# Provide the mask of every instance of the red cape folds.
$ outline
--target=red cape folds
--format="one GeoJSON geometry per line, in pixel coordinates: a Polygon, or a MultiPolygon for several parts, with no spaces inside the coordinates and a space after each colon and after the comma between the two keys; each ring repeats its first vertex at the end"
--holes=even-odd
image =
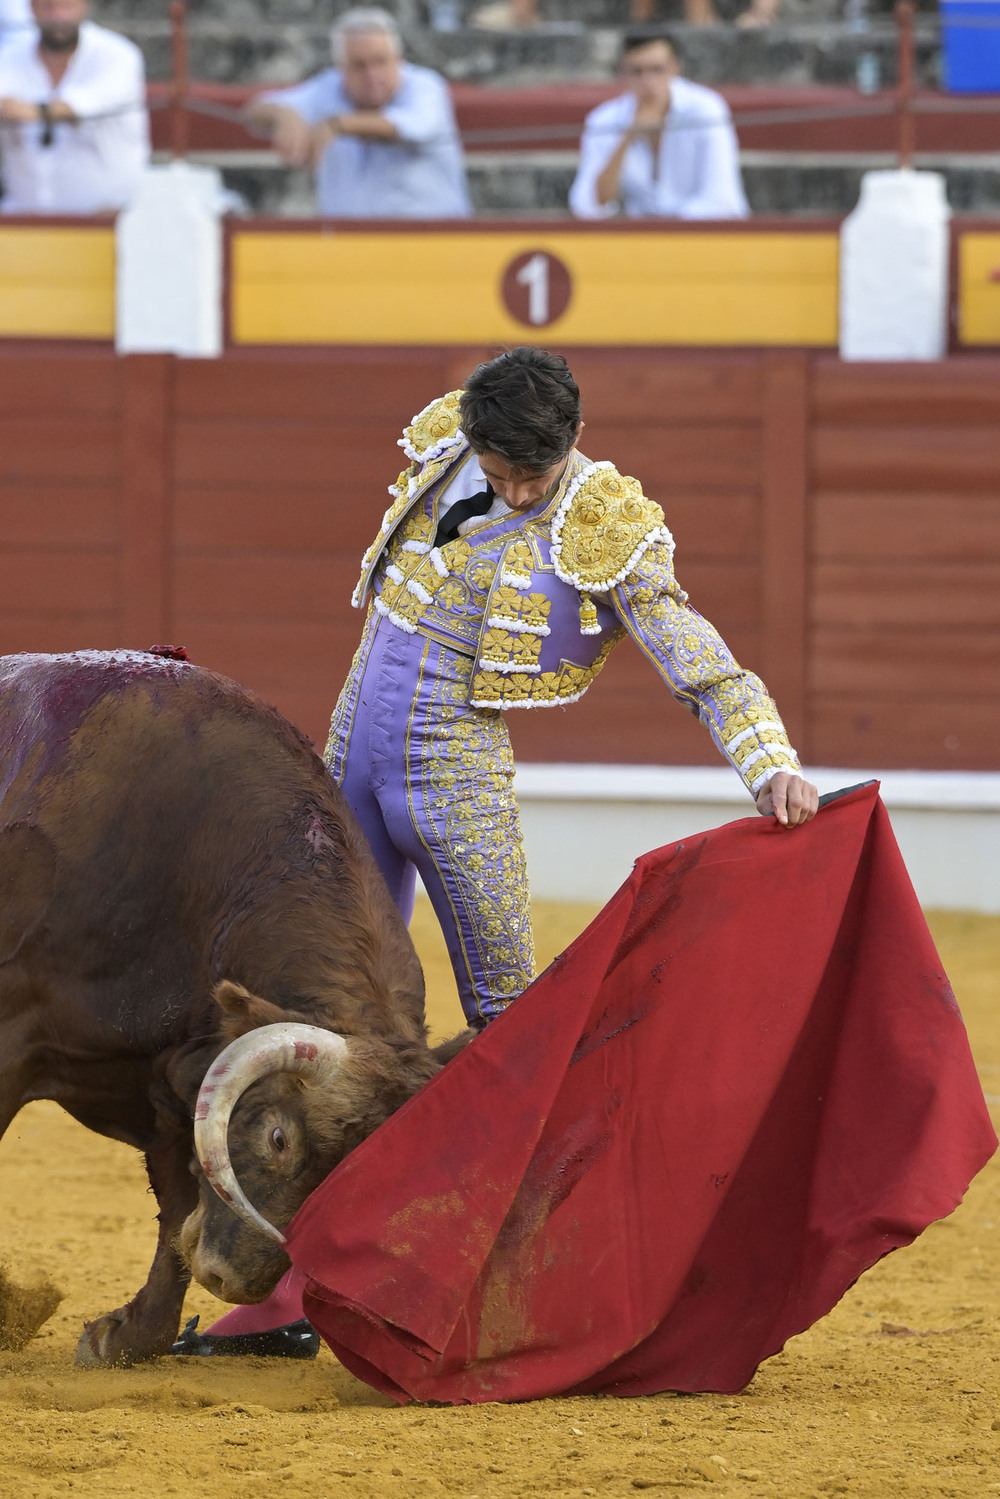
{"type": "Polygon", "coordinates": [[[738,1391],[763,1359],[825,1314],[864,1270],[954,1208],[996,1145],[961,1018],[873,785],[852,791],[795,833],[754,817],[669,846],[641,858],[627,882],[579,939],[458,1058],[344,1161],[304,1204],[289,1229],[288,1253],[308,1279],[304,1310],[340,1360],[361,1379],[398,1399],[474,1402],[593,1392],[738,1391]]]}

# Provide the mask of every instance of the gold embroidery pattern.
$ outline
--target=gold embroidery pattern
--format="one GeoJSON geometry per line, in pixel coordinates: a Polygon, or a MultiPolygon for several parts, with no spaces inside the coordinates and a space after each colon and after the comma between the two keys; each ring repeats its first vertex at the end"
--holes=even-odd
{"type": "Polygon", "coordinates": [[[460,423],[459,406],[462,390],[452,391],[433,401],[413,418],[412,423],[404,429],[402,446],[410,457],[418,460],[443,440],[458,436],[460,423]]]}
{"type": "Polygon", "coordinates": [[[687,597],[674,578],[671,556],[665,546],[655,544],[639,562],[632,576],[615,590],[620,617],[645,654],[653,662],[674,695],[708,727],[718,747],[729,758],[753,794],[774,770],[799,770],[799,765],[775,706],[760,678],[741,668],[716,630],[688,604],[687,597]]]}
{"type": "Polygon", "coordinates": [[[542,636],[550,634],[546,621],[552,604],[543,593],[522,594],[513,585],[499,584],[492,597],[490,619],[481,641],[480,664],[485,668],[500,671],[538,673],[542,636]]]}
{"type": "Polygon", "coordinates": [[[472,556],[472,547],[469,541],[462,537],[457,537],[445,543],[439,550],[443,560],[452,574],[464,572],[469,563],[472,556]]]}
{"type": "MultiPolygon", "coordinates": [[[[547,572],[551,525],[548,516],[524,534],[494,536],[477,544],[474,538],[458,538],[429,553],[434,521],[427,489],[424,500],[409,512],[386,543],[380,564],[377,609],[397,627],[409,633],[421,631],[437,641],[480,654],[475,704],[499,708],[541,706],[578,700],[596,676],[620,630],[611,635],[597,660],[587,667],[564,660],[556,671],[541,672],[542,640],[551,633],[548,621],[552,603],[543,591],[526,592],[538,570],[547,572]]],[[[563,482],[564,495],[591,471],[585,460],[577,456],[563,482]]],[[[454,465],[454,452],[437,461],[446,468],[454,465]]],[[[457,432],[452,422],[442,422],[442,431],[457,432]]]]}
{"type": "Polygon", "coordinates": [[[551,602],[543,593],[535,592],[528,594],[521,593],[514,587],[500,583],[492,598],[492,617],[514,624],[515,629],[535,631],[540,634],[548,633],[546,622],[551,608],[551,602]]]}
{"type": "Polygon", "coordinates": [[[534,977],[534,955],[526,868],[518,811],[513,788],[514,765],[509,736],[500,714],[470,710],[467,700],[472,661],[442,649],[435,673],[424,678],[429,695],[427,720],[417,756],[407,754],[411,810],[420,796],[437,840],[446,851],[444,869],[427,839],[425,843],[453,897],[457,886],[468,915],[463,927],[472,929],[494,1010],[521,993],[534,977]]]}
{"type": "MultiPolygon", "coordinates": [[[[439,556],[449,570],[449,577],[430,590],[433,597],[420,616],[420,629],[448,637],[474,651],[479,640],[486,608],[496,571],[495,553],[503,543],[501,538],[475,546],[474,542],[465,538],[457,538],[439,548],[439,556]]],[[[389,554],[405,574],[407,568],[406,553],[401,554],[391,545],[389,554]]],[[[426,517],[428,530],[432,522],[426,517]]]]}
{"type": "Polygon", "coordinates": [[[637,480],[620,474],[610,463],[593,465],[576,489],[571,485],[552,525],[552,558],[557,574],[566,582],[586,591],[606,591],[625,579],[648,548],[657,541],[673,546],[661,508],[645,497],[637,480]]]}
{"type": "Polygon", "coordinates": [[[476,556],[465,573],[471,588],[483,596],[484,605],[493,581],[495,569],[494,564],[488,557],[476,556]]]}
{"type": "MultiPolygon", "coordinates": [[[[401,527],[390,546],[395,552],[407,542],[413,542],[424,545],[429,546],[432,540],[431,531],[432,524],[430,515],[423,508],[416,508],[401,527]]],[[[398,556],[393,559],[398,561],[398,556]]]]}
{"type": "Polygon", "coordinates": [[[511,634],[493,626],[484,633],[480,659],[483,664],[501,665],[497,668],[502,671],[506,667],[510,670],[539,671],[538,661],[541,645],[540,637],[530,633],[511,634]]]}
{"type": "Polygon", "coordinates": [[[430,486],[453,461],[465,445],[459,427],[459,403],[461,391],[457,390],[437,399],[416,416],[399,442],[412,462],[399,475],[389,492],[395,497],[384,515],[380,531],[363,556],[360,575],[352,597],[353,607],[361,607],[366,594],[370,573],[384,547],[386,538],[406,512],[417,492],[430,486]]]}
{"type": "Polygon", "coordinates": [[[620,630],[607,639],[591,666],[585,668],[562,660],[558,670],[529,675],[523,672],[504,673],[488,668],[477,671],[473,680],[471,701],[473,706],[483,708],[494,707],[502,709],[517,707],[557,706],[576,701],[584,694],[600,671],[622,634],[620,630]]]}
{"type": "Polygon", "coordinates": [[[407,490],[407,481],[411,470],[415,471],[416,465],[411,465],[409,470],[405,470],[401,473],[397,482],[397,489],[402,484],[402,491],[398,493],[394,502],[386,511],[378,534],[363,555],[358,582],[355,587],[351,601],[354,608],[361,608],[364,602],[370,572],[385,544],[385,537],[392,530],[400,516],[405,513],[410,500],[407,490]]]}
{"type": "Polygon", "coordinates": [[[453,567],[460,569],[468,560],[471,550],[467,542],[459,539],[437,552],[438,567],[425,547],[431,522],[428,516],[412,516],[390,546],[382,573],[377,607],[379,612],[388,614],[393,623],[405,630],[415,631],[438,592],[447,587],[451,607],[461,598],[462,584],[449,576],[453,567]],[[408,550],[405,543],[411,540],[417,540],[425,549],[418,551],[408,550]],[[448,569],[443,574],[439,566],[448,569]]]}
{"type": "Polygon", "coordinates": [[[504,572],[516,579],[518,584],[524,585],[528,583],[535,565],[530,545],[525,538],[520,537],[508,548],[504,561],[504,572]]]}

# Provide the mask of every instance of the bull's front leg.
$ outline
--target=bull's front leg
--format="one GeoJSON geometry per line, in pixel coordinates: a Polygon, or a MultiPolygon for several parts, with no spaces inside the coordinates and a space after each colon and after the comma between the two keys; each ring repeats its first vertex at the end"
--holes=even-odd
{"type": "Polygon", "coordinates": [[[177,1335],[185,1293],[191,1277],[172,1243],[185,1219],[197,1205],[197,1187],[190,1171],[192,1145],[190,1133],[179,1133],[167,1146],[145,1156],[149,1179],[158,1203],[159,1230],[157,1248],[146,1284],[129,1303],[86,1324],[78,1344],[75,1361],[79,1367],[125,1367],[167,1353],[177,1335]]]}

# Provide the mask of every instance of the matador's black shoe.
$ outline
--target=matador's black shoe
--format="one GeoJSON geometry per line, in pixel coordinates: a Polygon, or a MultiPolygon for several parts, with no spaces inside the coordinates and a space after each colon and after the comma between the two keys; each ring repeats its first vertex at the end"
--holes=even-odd
{"type": "Polygon", "coordinates": [[[200,1334],[196,1331],[199,1319],[196,1315],[186,1323],[179,1337],[168,1352],[173,1355],[278,1357],[298,1359],[315,1359],[319,1351],[320,1338],[306,1318],[288,1324],[254,1333],[228,1335],[200,1334]]]}

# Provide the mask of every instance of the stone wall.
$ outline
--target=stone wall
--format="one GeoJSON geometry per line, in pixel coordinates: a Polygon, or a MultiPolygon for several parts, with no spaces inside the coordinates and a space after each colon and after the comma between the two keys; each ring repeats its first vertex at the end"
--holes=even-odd
{"type": "MultiPolygon", "coordinates": [[[[412,59],[436,68],[454,81],[521,83],[611,76],[616,63],[621,29],[627,24],[628,0],[542,0],[545,22],[534,31],[507,33],[483,31],[467,25],[455,32],[435,32],[427,24],[428,7],[417,0],[390,0],[386,7],[397,13],[412,59]]],[[[886,3],[870,4],[871,21],[866,31],[845,27],[842,0],[786,0],[781,23],[766,29],[675,27],[685,51],[689,76],[704,82],[851,83],[861,52],[876,53],[884,82],[895,78],[895,31],[886,3]]],[[[196,77],[231,83],[281,83],[295,81],[329,63],[329,24],[349,6],[336,0],[190,0],[191,69],[196,77]]],[[[143,48],[151,78],[170,76],[169,28],[164,0],[96,0],[94,17],[133,38],[143,48]]],[[[934,16],[922,14],[917,25],[919,74],[926,83],[936,81],[938,67],[937,25],[934,16]]],[[[470,18],[477,5],[466,0],[464,11],[470,18]]]]}

